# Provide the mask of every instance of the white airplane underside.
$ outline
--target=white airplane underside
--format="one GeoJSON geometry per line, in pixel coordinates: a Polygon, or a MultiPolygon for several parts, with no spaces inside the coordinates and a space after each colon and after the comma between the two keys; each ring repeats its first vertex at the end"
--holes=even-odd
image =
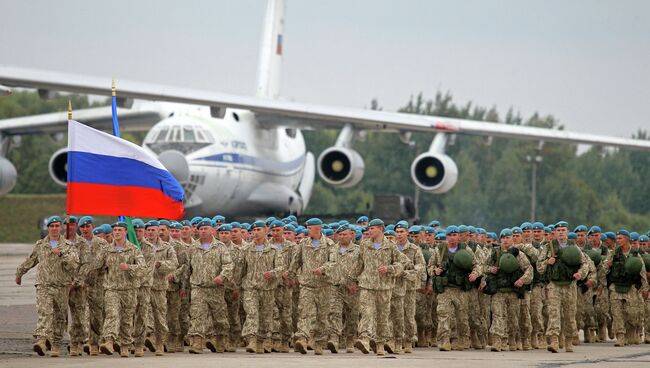
{"type": "MultiPolygon", "coordinates": [[[[284,0],[269,0],[262,36],[256,96],[238,96],[220,93],[120,80],[118,84],[118,96],[125,102],[117,109],[122,131],[148,131],[142,146],[155,154],[185,188],[185,204],[187,215],[256,215],[281,212],[301,213],[309,202],[316,173],[328,184],[338,187],[352,187],[362,180],[365,167],[363,159],[353,148],[354,140],[369,130],[396,133],[407,139],[412,132],[437,132],[428,151],[415,158],[411,166],[411,178],[418,187],[429,193],[445,193],[455,185],[458,173],[456,162],[444,152],[449,135],[462,134],[535,140],[541,142],[578,143],[650,151],[650,141],[621,138],[554,130],[439,117],[304,104],[279,100],[280,73],[283,49],[284,0]],[[335,145],[324,150],[317,159],[306,149],[302,133],[303,129],[341,129],[335,145]]],[[[35,88],[44,96],[53,91],[108,95],[111,84],[110,79],[4,66],[0,66],[0,97],[11,94],[11,87],[35,88]]],[[[16,181],[17,173],[12,163],[6,159],[11,137],[27,134],[50,134],[66,132],[67,115],[61,112],[0,120],[0,195],[10,192],[16,181]]],[[[111,107],[100,107],[74,111],[74,119],[97,129],[110,130],[112,126],[111,107]]],[[[51,157],[49,168],[53,180],[64,186],[66,182],[67,152],[62,148],[51,157]]]]}

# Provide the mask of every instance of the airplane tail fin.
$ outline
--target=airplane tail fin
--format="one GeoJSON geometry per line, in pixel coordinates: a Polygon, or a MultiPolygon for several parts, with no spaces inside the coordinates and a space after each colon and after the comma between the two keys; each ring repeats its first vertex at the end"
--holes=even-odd
{"type": "Polygon", "coordinates": [[[261,41],[258,69],[258,75],[256,95],[260,97],[275,99],[279,98],[281,77],[281,66],[283,50],[283,38],[284,18],[285,4],[284,0],[268,0],[264,26],[261,41]]]}

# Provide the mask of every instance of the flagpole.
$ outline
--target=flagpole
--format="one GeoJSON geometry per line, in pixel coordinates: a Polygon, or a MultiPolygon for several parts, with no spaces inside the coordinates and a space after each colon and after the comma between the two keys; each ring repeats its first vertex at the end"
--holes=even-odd
{"type": "MultiPolygon", "coordinates": [[[[68,241],[72,239],[72,233],[71,235],[69,231],[70,221],[70,216],[68,212],[67,214],[67,208],[66,206],[65,221],[65,237],[68,241]]],[[[72,120],[72,108],[71,101],[69,98],[68,103],[68,110],[67,115],[68,121],[72,120]]],[[[67,197],[67,192],[66,195],[67,197]]]]}

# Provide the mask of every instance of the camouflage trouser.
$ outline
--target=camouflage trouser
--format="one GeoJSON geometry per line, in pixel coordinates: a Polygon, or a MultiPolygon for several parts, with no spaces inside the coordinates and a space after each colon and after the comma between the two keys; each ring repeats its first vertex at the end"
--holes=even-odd
{"type": "Polygon", "coordinates": [[[596,320],[596,316],[593,302],[595,293],[593,289],[589,289],[584,293],[578,290],[578,299],[580,299],[581,308],[578,317],[579,329],[583,329],[586,333],[590,329],[594,329],[597,327],[596,320]]]}
{"type": "Polygon", "coordinates": [[[165,342],[169,331],[167,324],[167,307],[166,290],[156,290],[152,289],[150,292],[150,296],[152,311],[152,318],[154,322],[154,332],[156,339],[165,342]]]}
{"type": "Polygon", "coordinates": [[[301,286],[299,301],[299,318],[296,332],[295,334],[296,338],[309,339],[312,331],[314,332],[314,340],[317,342],[324,342],[327,338],[327,318],[329,311],[329,295],[327,287],[315,288],[303,286],[301,286]]]}
{"type": "Polygon", "coordinates": [[[612,322],[610,313],[609,292],[608,288],[602,287],[600,293],[596,292],[596,295],[594,307],[596,316],[596,321],[598,326],[611,327],[612,322]]]}
{"type": "Polygon", "coordinates": [[[545,333],[545,328],[543,312],[543,308],[545,300],[545,285],[540,283],[533,286],[531,293],[530,308],[530,314],[532,326],[532,333],[536,335],[540,335],[545,333]]]}
{"type": "Polygon", "coordinates": [[[433,299],[431,295],[424,293],[416,292],[416,309],[415,318],[417,326],[417,331],[424,331],[432,329],[433,320],[432,311],[431,312],[432,307],[433,299]]]}
{"type": "Polygon", "coordinates": [[[492,311],[492,323],[490,329],[490,333],[495,336],[502,338],[514,337],[518,334],[519,328],[520,300],[515,292],[498,292],[492,296],[492,303],[491,307],[492,311]]]}
{"type": "Polygon", "coordinates": [[[104,306],[105,316],[104,323],[102,331],[104,339],[109,338],[118,343],[118,338],[121,346],[130,346],[133,342],[133,324],[137,293],[137,289],[131,289],[129,290],[106,290],[104,296],[105,308],[104,306]]]}
{"type": "Polygon", "coordinates": [[[634,327],[634,320],[640,318],[635,307],[634,295],[631,294],[636,292],[636,288],[632,288],[626,293],[620,293],[610,290],[610,302],[611,314],[613,321],[613,330],[615,334],[626,334],[627,328],[634,327]]]}
{"type": "Polygon", "coordinates": [[[292,305],[293,301],[292,296],[292,289],[282,285],[275,290],[275,309],[277,312],[277,316],[274,316],[274,322],[272,328],[272,338],[278,340],[291,338],[293,329],[292,326],[292,305]]]}
{"type": "Polygon", "coordinates": [[[644,304],[644,331],[645,337],[646,339],[650,338],[650,299],[644,301],[643,306],[644,304]]]}
{"type": "Polygon", "coordinates": [[[417,325],[415,321],[416,299],[417,290],[407,290],[404,299],[404,336],[405,342],[413,342],[417,341],[417,325]]]}
{"type": "Polygon", "coordinates": [[[181,303],[181,298],[178,290],[166,290],[167,310],[167,324],[168,332],[169,336],[181,335],[180,318],[181,303]]]}
{"type": "Polygon", "coordinates": [[[468,300],[471,305],[472,313],[469,313],[469,324],[470,332],[477,334],[477,336],[481,333],[482,329],[485,324],[484,319],[484,315],[481,308],[480,301],[480,295],[483,294],[476,289],[477,288],[473,288],[468,291],[469,295],[468,300]]]}
{"type": "Polygon", "coordinates": [[[241,335],[241,328],[240,309],[241,299],[234,300],[233,295],[233,290],[226,288],[224,296],[227,308],[228,319],[229,325],[229,337],[232,339],[238,339],[241,335]]]}
{"type": "Polygon", "coordinates": [[[488,335],[491,321],[491,296],[484,293],[479,293],[478,297],[479,301],[480,308],[480,312],[482,315],[482,320],[483,324],[481,329],[479,333],[479,337],[483,342],[487,342],[488,335]]]}
{"type": "Polygon", "coordinates": [[[553,282],[549,282],[546,288],[548,308],[548,324],[546,332],[546,336],[559,336],[561,331],[568,339],[576,335],[577,327],[575,318],[576,312],[577,289],[575,281],[567,285],[558,285],[553,282]]]}
{"type": "Polygon", "coordinates": [[[274,296],[275,290],[244,289],[243,294],[243,304],[246,316],[242,331],[242,336],[247,337],[257,336],[258,339],[269,339],[270,337],[274,304],[274,296]]]}
{"type": "Polygon", "coordinates": [[[292,299],[292,331],[297,331],[297,326],[299,318],[299,307],[298,309],[300,294],[300,286],[296,283],[293,288],[292,299]]]}
{"type": "Polygon", "coordinates": [[[404,339],[404,296],[398,295],[394,292],[391,295],[390,309],[390,313],[389,322],[392,330],[391,334],[393,338],[398,339],[404,339]]]}
{"type": "Polygon", "coordinates": [[[439,343],[447,341],[451,338],[457,338],[462,341],[470,338],[468,309],[470,292],[460,290],[460,289],[447,287],[442,293],[437,294],[437,314],[438,318],[437,339],[439,343]],[[453,320],[455,319],[456,323],[456,336],[452,336],[453,320]]]}
{"type": "Polygon", "coordinates": [[[104,290],[101,284],[87,286],[86,292],[87,296],[89,320],[89,344],[94,345],[99,345],[104,319],[104,290]]]}
{"type": "Polygon", "coordinates": [[[142,286],[136,290],[136,301],[133,325],[133,332],[134,344],[139,347],[144,346],[145,338],[148,331],[147,326],[147,322],[149,319],[149,308],[151,304],[150,293],[150,286],[142,286]]]}
{"type": "Polygon", "coordinates": [[[227,336],[229,331],[229,326],[226,303],[224,297],[224,287],[212,287],[206,288],[193,286],[191,293],[190,320],[190,327],[188,333],[189,336],[199,336],[203,337],[210,336],[227,336]]]}
{"type": "Polygon", "coordinates": [[[187,296],[181,299],[181,304],[180,313],[179,317],[180,323],[181,336],[183,337],[187,336],[189,330],[190,322],[191,293],[191,288],[186,289],[187,296]]]}
{"type": "Polygon", "coordinates": [[[359,293],[350,294],[348,287],[345,285],[333,286],[330,289],[330,304],[328,318],[328,334],[333,335],[347,337],[355,337],[357,333],[357,328],[359,317],[359,293]]]}
{"type": "Polygon", "coordinates": [[[66,327],[67,322],[68,304],[68,286],[52,286],[36,285],[36,303],[38,318],[36,328],[33,335],[37,338],[43,337],[49,340],[53,344],[60,344],[62,340],[66,327]]]}
{"type": "Polygon", "coordinates": [[[84,321],[86,320],[86,296],[87,292],[85,287],[75,287],[69,291],[68,303],[70,311],[70,326],[69,331],[71,344],[82,344],[88,337],[88,332],[87,327],[84,321]]]}
{"type": "Polygon", "coordinates": [[[526,340],[530,339],[532,331],[531,308],[531,291],[526,291],[524,294],[524,298],[518,300],[520,305],[519,308],[519,328],[515,331],[517,337],[521,340],[526,340]]]}
{"type": "Polygon", "coordinates": [[[358,328],[360,338],[374,339],[378,345],[384,343],[392,338],[390,328],[389,317],[390,313],[391,297],[392,290],[372,290],[361,288],[359,296],[359,308],[361,317],[358,328]]]}

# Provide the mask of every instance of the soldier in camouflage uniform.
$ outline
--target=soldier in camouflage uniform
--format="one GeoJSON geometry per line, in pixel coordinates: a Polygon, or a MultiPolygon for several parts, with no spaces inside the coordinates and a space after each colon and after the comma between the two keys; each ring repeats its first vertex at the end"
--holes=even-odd
{"type": "MultiPolygon", "coordinates": [[[[518,350],[528,350],[532,349],[531,340],[532,330],[531,310],[532,288],[532,283],[534,279],[534,268],[530,267],[532,273],[530,281],[525,284],[524,289],[523,298],[519,299],[520,306],[519,315],[519,329],[516,338],[518,350]]],[[[540,254],[535,247],[529,242],[524,242],[523,231],[520,227],[515,227],[511,229],[513,234],[512,239],[513,247],[519,250],[527,259],[531,265],[535,265],[540,254]]],[[[526,227],[528,224],[524,224],[526,227]]]]}
{"type": "MultiPolygon", "coordinates": [[[[284,271],[282,279],[278,283],[275,293],[275,299],[276,309],[278,313],[274,321],[272,329],[273,350],[278,352],[289,353],[289,343],[292,333],[292,292],[293,280],[288,278],[288,271],[284,271]]],[[[293,252],[293,244],[284,239],[285,226],[283,222],[276,220],[270,224],[271,236],[270,243],[282,259],[282,263],[286,265],[290,264],[293,252]]]]}
{"type": "Polygon", "coordinates": [[[224,245],[212,237],[212,228],[210,219],[205,218],[198,223],[200,246],[193,246],[188,253],[189,268],[191,289],[191,322],[188,334],[190,341],[190,353],[201,354],[204,349],[204,343],[213,352],[225,352],[225,341],[229,330],[229,326],[224,295],[224,283],[233,278],[233,264],[229,253],[224,245]],[[215,341],[209,340],[204,342],[205,336],[216,336],[215,341]],[[211,321],[207,316],[211,315],[211,321]]]}
{"type": "Polygon", "coordinates": [[[238,275],[235,282],[243,288],[243,302],[246,318],[242,330],[242,334],[247,340],[246,352],[257,353],[271,352],[272,347],[271,340],[271,331],[275,291],[284,271],[284,265],[279,252],[271,246],[266,236],[266,224],[262,221],[257,221],[251,225],[253,239],[241,249],[240,255],[238,275]]]}
{"type": "MultiPolygon", "coordinates": [[[[229,325],[229,335],[226,344],[226,351],[231,352],[236,352],[236,349],[239,344],[239,338],[241,330],[239,288],[232,279],[225,282],[225,293],[224,297],[226,302],[229,325]]],[[[220,226],[217,231],[219,239],[224,245],[230,254],[233,265],[233,274],[237,274],[239,267],[239,259],[240,245],[233,242],[233,237],[240,239],[238,236],[241,225],[238,223],[226,224],[220,226]]]]}
{"type": "MultiPolygon", "coordinates": [[[[69,330],[70,340],[70,356],[79,356],[82,352],[82,345],[88,336],[88,330],[87,325],[84,321],[86,320],[86,295],[87,289],[77,270],[74,275],[72,283],[69,290],[68,301],[70,320],[70,326],[69,330]]],[[[89,256],[90,252],[86,242],[77,234],[78,220],[76,216],[69,216],[64,222],[65,236],[68,241],[74,246],[79,257],[79,266],[89,262],[89,256]]]]}
{"type": "MultiPolygon", "coordinates": [[[[432,311],[435,301],[432,287],[426,287],[429,283],[428,274],[426,274],[425,287],[418,289],[416,296],[416,314],[415,314],[417,334],[417,346],[422,347],[429,346],[429,340],[427,334],[430,336],[435,328],[433,325],[437,323],[437,316],[433,310],[432,311]]],[[[436,233],[434,227],[426,227],[424,239],[419,245],[426,264],[428,265],[432,251],[435,246],[435,237],[436,233]]]]}
{"type": "MultiPolygon", "coordinates": [[[[595,342],[597,330],[596,317],[594,307],[594,301],[595,289],[598,283],[598,271],[594,263],[591,258],[587,257],[589,272],[587,276],[584,280],[577,283],[578,288],[577,297],[577,306],[576,317],[578,332],[581,328],[584,333],[584,341],[587,343],[595,342]]],[[[587,235],[588,227],[580,225],[573,230],[576,235],[576,244],[580,249],[584,251],[592,248],[588,246],[587,235]]],[[[580,341],[577,333],[573,338],[574,345],[579,345],[580,341]]]]}
{"type": "MultiPolygon", "coordinates": [[[[163,242],[159,239],[159,221],[152,220],[145,224],[145,238],[140,245],[140,250],[145,262],[145,267],[141,271],[141,276],[137,283],[136,301],[133,328],[134,347],[135,357],[142,357],[144,354],[144,345],[152,352],[156,352],[156,347],[151,339],[151,335],[153,328],[148,321],[151,319],[151,289],[153,282],[153,278],[154,248],[154,244],[158,244],[163,242]]],[[[164,353],[159,350],[158,354],[164,353]]]]}
{"type": "Polygon", "coordinates": [[[359,317],[359,294],[357,290],[350,289],[348,282],[351,269],[355,264],[359,253],[359,246],[353,242],[356,233],[347,225],[342,225],[337,228],[339,252],[337,277],[330,291],[330,307],[328,319],[329,332],[328,347],[332,352],[337,352],[339,348],[339,344],[345,344],[347,353],[354,353],[354,339],[357,334],[357,328],[359,317]]]}
{"type": "MultiPolygon", "coordinates": [[[[532,329],[531,336],[531,347],[534,349],[546,349],[546,343],[545,330],[546,332],[545,320],[543,312],[546,301],[545,290],[547,282],[545,276],[539,272],[536,266],[537,262],[533,263],[533,280],[531,284],[531,294],[530,309],[532,329]]],[[[538,261],[541,255],[545,253],[544,226],[541,222],[536,222],[531,225],[532,233],[530,242],[537,252],[538,261]]]]}
{"type": "Polygon", "coordinates": [[[20,285],[24,274],[32,268],[38,266],[38,271],[36,279],[36,300],[38,319],[34,335],[36,340],[33,347],[34,351],[41,355],[46,353],[48,341],[51,345],[50,357],[58,357],[60,353],[60,348],[67,321],[68,300],[68,290],[73,281],[72,277],[77,272],[79,259],[76,249],[73,245],[62,237],[62,222],[60,216],[53,216],[47,219],[48,235],[44,238],[36,242],[30,254],[24,262],[17,268],[15,280],[16,284],[20,285]]]}
{"type": "MultiPolygon", "coordinates": [[[[644,326],[643,324],[644,336],[644,344],[650,344],[650,298],[646,298],[643,302],[644,326]]],[[[639,240],[640,244],[640,251],[643,255],[644,259],[648,259],[650,252],[650,237],[647,235],[641,235],[639,240]]],[[[646,271],[646,278],[650,280],[650,269],[649,264],[645,261],[646,271]]]]}
{"type": "Polygon", "coordinates": [[[384,222],[379,219],[374,219],[368,223],[368,237],[362,240],[360,245],[359,256],[349,275],[349,287],[353,290],[360,289],[359,299],[361,319],[359,323],[359,337],[355,342],[355,346],[365,354],[370,352],[370,338],[374,341],[375,351],[378,356],[383,356],[385,352],[384,347],[385,342],[392,339],[389,320],[391,295],[395,276],[401,274],[405,267],[410,267],[410,262],[407,257],[400,253],[396,246],[384,236],[384,222]]]}
{"type": "Polygon", "coordinates": [[[292,259],[287,277],[293,280],[297,275],[300,285],[299,312],[300,316],[296,332],[295,350],[303,354],[307,353],[307,342],[313,330],[315,343],[314,352],[318,355],[322,354],[327,337],[327,318],[329,310],[329,295],[328,281],[336,277],[336,264],[338,256],[338,247],[321,232],[322,221],[317,218],[309,219],[306,223],[309,236],[300,241],[294,248],[292,259]]]}
{"type": "Polygon", "coordinates": [[[174,249],[178,262],[178,266],[173,272],[168,275],[167,302],[167,323],[169,332],[167,339],[168,352],[184,352],[183,337],[181,327],[181,314],[187,314],[188,309],[181,311],[181,307],[184,299],[187,299],[186,291],[189,283],[189,266],[188,253],[191,247],[194,243],[190,235],[191,224],[186,219],[178,226],[173,226],[170,230],[170,244],[174,249]],[[185,230],[185,238],[189,240],[189,245],[182,240],[182,234],[185,230]]]}
{"type": "Polygon", "coordinates": [[[103,284],[105,291],[104,297],[105,315],[104,324],[102,330],[104,341],[100,346],[101,352],[110,356],[113,352],[113,344],[119,339],[121,348],[120,353],[123,357],[129,357],[129,348],[133,343],[133,323],[136,301],[138,283],[146,269],[144,258],[138,248],[126,239],[127,225],[123,222],[118,222],[113,225],[113,241],[106,249],[102,249],[88,271],[99,270],[105,273],[103,284]]]}

